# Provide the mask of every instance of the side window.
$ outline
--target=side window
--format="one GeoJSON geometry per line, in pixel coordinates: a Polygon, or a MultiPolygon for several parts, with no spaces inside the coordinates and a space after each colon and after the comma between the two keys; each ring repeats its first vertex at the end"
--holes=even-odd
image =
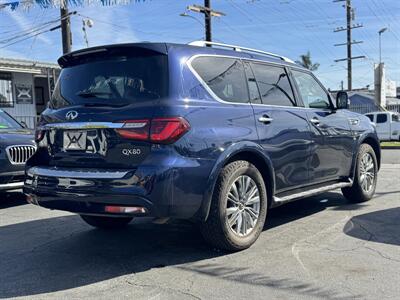
{"type": "Polygon", "coordinates": [[[400,115],[396,114],[392,114],[392,122],[400,122],[400,115]]]}
{"type": "Polygon", "coordinates": [[[364,115],[369,118],[372,123],[373,121],[373,115],[367,114],[368,115],[364,115]]]}
{"type": "Polygon", "coordinates": [[[192,65],[194,69],[213,92],[221,99],[228,102],[245,103],[249,103],[249,97],[246,82],[245,74],[243,65],[241,61],[233,58],[213,57],[199,57],[193,60],[192,65]]]}
{"type": "Polygon", "coordinates": [[[292,70],[293,75],[297,84],[298,88],[303,101],[306,107],[315,108],[330,108],[331,106],[328,95],[325,91],[320,85],[314,78],[313,76],[307,73],[298,71],[292,70]]]}
{"type": "Polygon", "coordinates": [[[377,123],[383,123],[387,122],[387,114],[378,114],[377,117],[377,123]]]}
{"type": "Polygon", "coordinates": [[[263,104],[271,105],[286,106],[295,106],[295,102],[293,92],[289,81],[288,76],[284,68],[255,63],[252,63],[251,66],[254,72],[255,77],[260,91],[263,104]]]}
{"type": "Polygon", "coordinates": [[[250,99],[251,103],[260,104],[262,103],[260,95],[258,88],[257,83],[252,70],[249,63],[244,63],[246,76],[247,80],[247,84],[248,86],[250,99]]]}

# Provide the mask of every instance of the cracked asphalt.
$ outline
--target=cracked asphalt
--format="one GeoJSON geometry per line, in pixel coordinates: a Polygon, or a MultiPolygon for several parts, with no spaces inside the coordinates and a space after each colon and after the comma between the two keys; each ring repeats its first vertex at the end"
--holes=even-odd
{"type": "Polygon", "coordinates": [[[395,163],[400,154],[400,149],[385,153],[375,198],[364,204],[350,204],[336,191],[294,202],[270,211],[266,227],[256,244],[248,250],[233,254],[218,251],[205,245],[196,227],[189,223],[176,221],[166,225],[153,224],[148,220],[137,220],[125,230],[111,232],[92,229],[75,215],[63,212],[51,211],[25,203],[23,195],[16,192],[0,196],[0,298],[18,297],[32,299],[126,299],[308,299],[312,298],[335,299],[398,299],[400,294],[400,164],[395,163]]]}

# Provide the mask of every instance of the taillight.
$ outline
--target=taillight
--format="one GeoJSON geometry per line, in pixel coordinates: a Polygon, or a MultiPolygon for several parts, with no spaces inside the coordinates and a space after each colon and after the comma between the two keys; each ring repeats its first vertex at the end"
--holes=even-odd
{"type": "Polygon", "coordinates": [[[172,117],[168,118],[157,118],[150,120],[132,120],[122,121],[125,125],[120,129],[116,129],[119,135],[124,138],[138,140],[150,141],[150,142],[166,144],[174,142],[184,135],[190,128],[189,124],[184,118],[180,117],[172,117]]]}
{"type": "Polygon", "coordinates": [[[117,131],[121,137],[128,139],[143,140],[148,140],[149,136],[149,127],[150,121],[148,120],[126,120],[128,121],[123,121],[124,125],[122,129],[117,129],[117,131]]]}
{"type": "Polygon", "coordinates": [[[178,117],[173,118],[161,118],[153,119],[151,123],[150,138],[151,141],[157,143],[173,143],[186,133],[190,128],[189,124],[184,118],[178,117]]]}

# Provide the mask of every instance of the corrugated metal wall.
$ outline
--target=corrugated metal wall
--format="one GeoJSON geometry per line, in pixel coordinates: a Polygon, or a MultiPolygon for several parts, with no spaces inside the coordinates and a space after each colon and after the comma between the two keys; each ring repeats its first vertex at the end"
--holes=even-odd
{"type": "Polygon", "coordinates": [[[2,109],[18,120],[23,120],[27,124],[29,128],[34,128],[35,124],[36,114],[35,97],[34,92],[34,88],[33,75],[25,73],[12,73],[12,78],[14,103],[14,107],[2,107],[2,109]],[[22,84],[32,86],[32,90],[33,104],[16,104],[16,94],[15,85],[17,84],[22,84]]]}

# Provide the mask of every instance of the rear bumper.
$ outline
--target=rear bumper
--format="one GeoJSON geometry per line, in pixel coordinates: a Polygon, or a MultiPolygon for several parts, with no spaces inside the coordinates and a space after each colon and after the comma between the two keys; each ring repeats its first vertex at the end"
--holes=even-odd
{"type": "Polygon", "coordinates": [[[27,169],[24,191],[28,196],[28,201],[32,203],[46,208],[62,210],[85,214],[110,215],[105,206],[145,207],[145,213],[133,213],[147,216],[158,217],[192,218],[202,205],[203,195],[211,166],[209,160],[203,163],[193,160],[189,164],[186,160],[184,166],[179,166],[172,168],[168,166],[142,166],[132,170],[103,170],[43,167],[32,167],[27,169]]]}

